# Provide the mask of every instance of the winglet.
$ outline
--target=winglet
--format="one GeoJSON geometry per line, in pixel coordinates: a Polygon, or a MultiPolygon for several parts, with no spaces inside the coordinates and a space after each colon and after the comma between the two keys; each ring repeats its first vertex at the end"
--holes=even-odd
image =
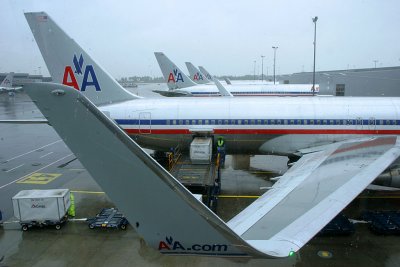
{"type": "Polygon", "coordinates": [[[177,67],[177,65],[172,62],[164,53],[160,52],[154,52],[154,53],[164,77],[165,81],[167,84],[169,89],[172,90],[176,89],[180,89],[196,85],[188,76],[177,67]]]}
{"type": "Polygon", "coordinates": [[[217,78],[213,77],[213,81],[216,85],[221,95],[222,96],[233,97],[233,96],[220,82],[217,78]]]}
{"type": "Polygon", "coordinates": [[[48,83],[33,83],[26,85],[25,90],[67,145],[110,198],[127,217],[130,223],[149,245],[163,254],[174,255],[202,255],[226,257],[263,257],[262,253],[252,247],[234,232],[218,217],[197,199],[184,187],[133,141],[117,124],[105,115],[81,93],[74,89],[63,85],[48,83]]]}

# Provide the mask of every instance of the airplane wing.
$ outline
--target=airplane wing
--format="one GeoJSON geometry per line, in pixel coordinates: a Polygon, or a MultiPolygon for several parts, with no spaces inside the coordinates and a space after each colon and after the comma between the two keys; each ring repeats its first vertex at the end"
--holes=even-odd
{"type": "Polygon", "coordinates": [[[321,151],[305,155],[274,184],[274,187],[227,223],[230,227],[250,244],[267,251],[274,250],[280,255],[286,255],[291,251],[296,251],[303,246],[359,194],[381,173],[400,156],[399,138],[395,136],[384,136],[350,141],[337,144],[333,144],[321,151]]]}
{"type": "Polygon", "coordinates": [[[400,156],[400,144],[397,136],[388,136],[354,140],[342,143],[333,144],[318,152],[305,155],[266,193],[227,223],[223,221],[199,201],[172,176],[137,145],[119,126],[100,111],[80,92],[70,87],[48,83],[26,85],[26,91],[50,123],[88,171],[110,198],[124,213],[139,235],[143,237],[147,244],[165,255],[201,255],[225,257],[286,257],[297,251],[345,207],[384,170],[400,156]]]}

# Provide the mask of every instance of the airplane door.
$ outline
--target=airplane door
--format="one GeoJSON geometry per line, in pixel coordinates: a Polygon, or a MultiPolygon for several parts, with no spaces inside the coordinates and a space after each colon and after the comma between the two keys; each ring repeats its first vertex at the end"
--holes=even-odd
{"type": "Polygon", "coordinates": [[[151,134],[151,113],[149,112],[143,112],[139,114],[139,133],[144,134],[151,134]]]}
{"type": "Polygon", "coordinates": [[[363,121],[361,117],[357,117],[359,118],[356,118],[356,128],[359,130],[363,129],[363,121]]]}
{"type": "Polygon", "coordinates": [[[370,117],[368,121],[368,129],[371,130],[375,130],[376,128],[376,121],[374,117],[370,117]]]}

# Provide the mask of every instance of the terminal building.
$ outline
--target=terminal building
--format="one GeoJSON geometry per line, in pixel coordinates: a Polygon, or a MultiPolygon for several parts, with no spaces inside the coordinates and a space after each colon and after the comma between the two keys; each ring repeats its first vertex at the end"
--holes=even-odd
{"type": "MultiPolygon", "coordinates": [[[[320,85],[320,95],[349,96],[400,96],[400,66],[394,67],[374,68],[341,70],[319,71],[315,73],[315,83],[320,85]]],[[[300,72],[286,75],[278,75],[275,79],[282,84],[312,84],[313,76],[313,72],[300,72]]],[[[41,75],[31,75],[27,73],[14,73],[13,86],[22,86],[26,83],[35,82],[52,82],[51,77],[44,77],[41,75]]],[[[0,73],[0,82],[4,79],[7,73],[0,73]]],[[[273,82],[273,77],[268,75],[267,79],[273,82]]],[[[120,81],[121,84],[127,86],[120,81]]]]}
{"type": "MultiPolygon", "coordinates": [[[[324,71],[319,71],[315,73],[315,83],[320,85],[320,95],[349,96],[400,96],[400,66],[395,67],[373,68],[324,71]]],[[[292,84],[300,83],[298,84],[312,84],[313,80],[313,72],[301,72],[287,75],[281,75],[277,76],[277,80],[281,83],[292,84]]],[[[271,79],[270,75],[268,78],[271,79]]]]}

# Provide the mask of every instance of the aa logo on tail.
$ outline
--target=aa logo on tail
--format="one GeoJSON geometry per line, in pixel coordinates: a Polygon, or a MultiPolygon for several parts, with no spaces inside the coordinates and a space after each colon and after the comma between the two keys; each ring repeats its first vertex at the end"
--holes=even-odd
{"type": "Polygon", "coordinates": [[[86,91],[86,87],[94,86],[96,91],[101,91],[94,69],[92,65],[86,65],[84,68],[84,59],[81,53],[79,60],[75,54],[73,58],[73,63],[75,71],[74,72],[71,66],[66,66],[64,71],[63,82],[61,82],[65,85],[70,86],[80,91],[86,91]],[[76,75],[81,76],[83,75],[82,84],[79,86],[76,75]]]}
{"type": "Polygon", "coordinates": [[[203,80],[203,79],[202,75],[198,72],[195,74],[194,75],[193,79],[194,81],[199,80],[203,80]]]}
{"type": "Polygon", "coordinates": [[[182,75],[177,69],[174,69],[173,72],[170,73],[168,79],[167,83],[171,83],[169,82],[175,83],[180,82],[178,81],[184,82],[182,75]]]}
{"type": "Polygon", "coordinates": [[[3,82],[3,84],[8,86],[8,85],[12,84],[11,83],[9,79],[5,79],[3,82]]]}

